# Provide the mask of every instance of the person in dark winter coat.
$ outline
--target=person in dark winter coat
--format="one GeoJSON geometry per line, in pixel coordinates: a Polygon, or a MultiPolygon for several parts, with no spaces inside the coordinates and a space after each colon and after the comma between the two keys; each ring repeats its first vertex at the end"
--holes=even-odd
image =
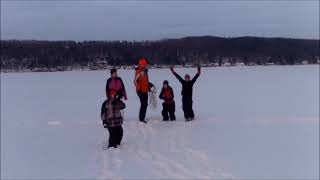
{"type": "Polygon", "coordinates": [[[111,77],[107,80],[106,87],[106,94],[109,99],[110,97],[111,92],[116,91],[117,97],[115,98],[122,99],[123,96],[126,101],[127,99],[127,95],[125,87],[123,82],[121,78],[117,76],[117,70],[115,69],[111,69],[110,74],[111,72],[111,77]]]}
{"type": "Polygon", "coordinates": [[[110,98],[109,98],[103,102],[101,109],[101,117],[103,124],[104,128],[107,128],[109,132],[109,144],[108,148],[112,147],[117,148],[118,145],[120,145],[123,135],[123,130],[122,126],[123,122],[123,118],[120,111],[121,110],[125,108],[125,104],[120,100],[116,98],[116,92],[114,91],[110,94],[110,98]]]}
{"type": "Polygon", "coordinates": [[[172,121],[176,120],[175,113],[175,109],[174,94],[172,89],[169,85],[169,83],[166,79],[163,83],[163,87],[160,93],[159,98],[163,100],[164,100],[163,105],[162,103],[163,107],[162,113],[163,119],[164,121],[168,121],[170,116],[170,120],[172,121]],[[169,113],[169,117],[168,115],[169,113]]]}
{"type": "Polygon", "coordinates": [[[141,122],[147,123],[147,121],[145,119],[147,109],[148,105],[148,93],[153,86],[154,85],[149,82],[148,71],[146,67],[147,67],[148,63],[146,59],[143,58],[139,60],[139,67],[136,68],[135,76],[134,81],[134,86],[135,84],[137,94],[140,100],[140,104],[139,119],[141,122]]]}
{"type": "Polygon", "coordinates": [[[185,79],[182,79],[174,70],[172,66],[170,69],[172,72],[180,82],[182,85],[182,93],[181,91],[182,98],[182,102],[184,114],[186,121],[194,120],[194,113],[192,105],[193,103],[192,97],[193,93],[193,86],[196,81],[200,75],[201,71],[201,69],[202,68],[198,67],[198,71],[196,75],[191,79],[189,74],[187,74],[185,75],[185,79]]]}

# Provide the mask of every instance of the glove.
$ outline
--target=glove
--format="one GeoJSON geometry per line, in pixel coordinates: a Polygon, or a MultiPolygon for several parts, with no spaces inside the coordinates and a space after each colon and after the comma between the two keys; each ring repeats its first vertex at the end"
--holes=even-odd
{"type": "Polygon", "coordinates": [[[198,70],[199,75],[201,72],[201,67],[199,65],[198,68],[197,67],[198,70]]]}
{"type": "Polygon", "coordinates": [[[103,124],[104,128],[108,128],[108,124],[107,120],[103,120],[103,124]]]}
{"type": "Polygon", "coordinates": [[[170,69],[173,73],[174,72],[174,68],[172,67],[170,67],[170,69]]]}
{"type": "Polygon", "coordinates": [[[148,92],[151,92],[151,89],[155,86],[153,84],[149,82],[148,85],[149,85],[148,92]]]}

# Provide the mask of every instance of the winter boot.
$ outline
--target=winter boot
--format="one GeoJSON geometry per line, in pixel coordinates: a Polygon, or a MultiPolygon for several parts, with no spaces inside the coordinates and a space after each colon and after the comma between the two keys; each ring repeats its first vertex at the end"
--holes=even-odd
{"type": "Polygon", "coordinates": [[[140,120],[140,122],[147,123],[147,121],[145,120],[140,120]]]}

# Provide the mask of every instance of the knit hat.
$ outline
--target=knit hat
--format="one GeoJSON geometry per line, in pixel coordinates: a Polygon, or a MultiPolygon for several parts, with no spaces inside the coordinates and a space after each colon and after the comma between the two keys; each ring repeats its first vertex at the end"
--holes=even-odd
{"type": "Polygon", "coordinates": [[[142,58],[140,59],[138,64],[141,66],[144,65],[148,65],[148,63],[146,59],[144,58],[142,58]]]}
{"type": "Polygon", "coordinates": [[[163,81],[163,86],[164,84],[169,85],[169,82],[166,80],[163,81]]]}

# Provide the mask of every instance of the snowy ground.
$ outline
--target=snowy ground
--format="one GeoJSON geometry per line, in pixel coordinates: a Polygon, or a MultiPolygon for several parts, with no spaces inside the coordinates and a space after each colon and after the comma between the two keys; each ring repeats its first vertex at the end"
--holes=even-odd
{"type": "MultiPolygon", "coordinates": [[[[101,104],[104,99],[105,82],[110,73],[105,71],[79,72],[26,73],[1,74],[1,178],[55,179],[104,178],[173,178],[177,179],[198,178],[272,179],[295,179],[319,178],[319,66],[308,66],[233,67],[221,68],[205,68],[194,88],[194,107],[197,121],[187,123],[183,121],[181,106],[181,84],[170,74],[168,69],[150,70],[150,80],[160,87],[164,79],[168,79],[176,92],[177,122],[162,122],[160,112],[160,100],[156,111],[148,110],[149,124],[144,124],[137,122],[138,99],[133,86],[133,70],[118,71],[125,83],[129,96],[125,113],[124,134],[123,143],[120,148],[104,151],[108,134],[102,127],[99,117],[101,104]]],[[[178,74],[195,73],[195,69],[177,69],[178,74]]]]}

